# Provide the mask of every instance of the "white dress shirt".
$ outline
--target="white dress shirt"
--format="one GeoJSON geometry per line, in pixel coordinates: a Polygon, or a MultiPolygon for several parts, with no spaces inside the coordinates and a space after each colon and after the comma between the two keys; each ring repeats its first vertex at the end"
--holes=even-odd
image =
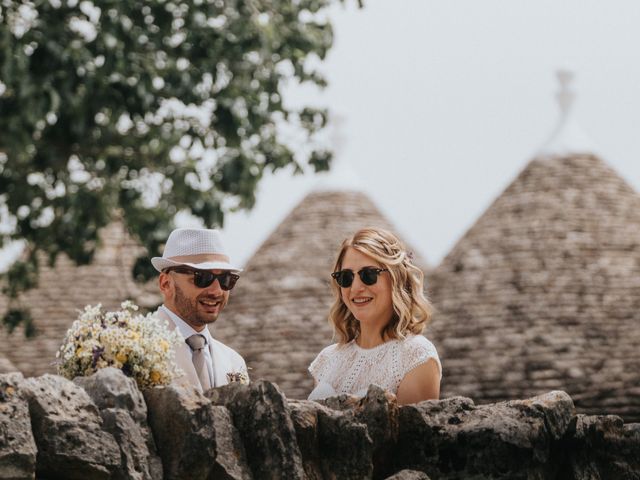
{"type": "Polygon", "coordinates": [[[213,344],[213,338],[209,330],[206,326],[202,331],[196,331],[176,314],[163,305],[160,308],[169,316],[176,326],[176,327],[185,340],[191,336],[197,334],[204,335],[206,342],[206,346],[203,350],[208,373],[209,375],[210,385],[215,385],[214,369],[209,346],[213,344]]]}

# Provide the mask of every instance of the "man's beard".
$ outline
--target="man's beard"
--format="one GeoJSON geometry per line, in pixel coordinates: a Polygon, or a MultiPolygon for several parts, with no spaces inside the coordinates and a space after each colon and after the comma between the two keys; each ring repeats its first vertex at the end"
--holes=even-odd
{"type": "Polygon", "coordinates": [[[226,304],[224,297],[217,297],[210,295],[201,295],[192,300],[189,299],[177,285],[175,285],[175,299],[174,301],[178,315],[186,322],[193,326],[199,326],[213,323],[217,320],[219,313],[212,317],[211,315],[201,315],[198,311],[198,303],[199,299],[208,298],[218,300],[221,302],[219,309],[220,313],[226,304]]]}

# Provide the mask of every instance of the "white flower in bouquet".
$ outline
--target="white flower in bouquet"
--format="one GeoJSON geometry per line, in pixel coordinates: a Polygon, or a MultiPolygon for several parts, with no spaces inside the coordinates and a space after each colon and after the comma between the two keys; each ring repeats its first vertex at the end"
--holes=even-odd
{"type": "Polygon", "coordinates": [[[129,300],[121,304],[122,311],[104,312],[100,304],[95,306],[87,305],[69,329],[64,341],[56,355],[58,359],[58,373],[70,380],[78,376],[89,376],[101,368],[112,367],[120,369],[128,376],[134,378],[140,388],[169,384],[178,374],[173,357],[172,345],[184,341],[177,331],[170,331],[161,320],[151,314],[145,316],[137,312],[139,308],[129,300]]]}
{"type": "Polygon", "coordinates": [[[228,383],[238,383],[246,385],[250,383],[249,377],[247,371],[233,371],[226,374],[228,383]]]}

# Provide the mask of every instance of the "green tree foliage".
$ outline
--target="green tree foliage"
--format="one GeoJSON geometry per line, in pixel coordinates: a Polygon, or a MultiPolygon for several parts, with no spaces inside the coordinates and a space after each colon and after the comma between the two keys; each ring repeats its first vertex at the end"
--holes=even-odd
{"type": "MultiPolygon", "coordinates": [[[[12,239],[26,240],[25,256],[7,272],[4,291],[11,303],[4,322],[12,328],[20,322],[19,293],[38,284],[38,259],[43,252],[51,264],[62,251],[78,264],[91,262],[98,240],[98,230],[118,216],[154,256],[172,227],[176,212],[188,211],[209,226],[222,226],[225,212],[254,206],[256,187],[264,172],[292,165],[297,172],[309,164],[317,170],[328,169],[331,153],[313,147],[316,134],[326,125],[326,111],[310,108],[294,110],[283,103],[282,90],[285,82],[308,82],[323,87],[326,81],[307,61],[323,59],[332,43],[332,28],[322,13],[332,0],[0,0],[0,212],[13,227],[0,235],[0,247],[12,239]],[[283,126],[303,134],[303,155],[282,140],[283,126]]],[[[147,261],[139,261],[133,274],[145,278],[147,261]]]]}

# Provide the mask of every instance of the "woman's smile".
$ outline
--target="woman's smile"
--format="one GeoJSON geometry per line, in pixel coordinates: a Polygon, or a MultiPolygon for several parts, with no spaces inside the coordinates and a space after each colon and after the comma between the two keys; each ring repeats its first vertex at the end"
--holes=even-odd
{"type": "Polygon", "coordinates": [[[372,297],[356,297],[352,299],[352,303],[356,305],[357,306],[363,306],[368,304],[373,300],[372,297]]]}

